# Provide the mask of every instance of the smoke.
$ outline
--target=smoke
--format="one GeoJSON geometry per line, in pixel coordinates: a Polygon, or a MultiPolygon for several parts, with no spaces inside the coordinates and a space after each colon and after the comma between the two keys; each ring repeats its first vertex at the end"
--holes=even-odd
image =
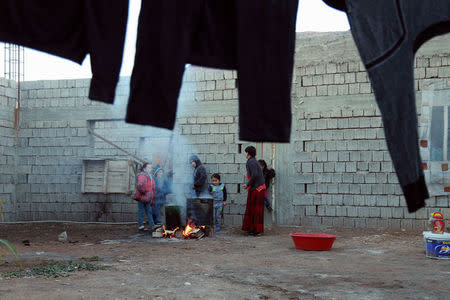
{"type": "MultiPolygon", "coordinates": [[[[180,115],[187,116],[195,115],[194,109],[196,108],[194,95],[197,88],[195,83],[192,77],[196,71],[195,67],[186,66],[183,82],[178,101],[177,114],[178,118],[173,131],[156,127],[128,124],[122,121],[120,127],[120,136],[127,135],[137,137],[139,141],[134,149],[128,148],[140,158],[150,163],[154,167],[159,164],[163,169],[165,175],[170,182],[171,192],[166,198],[166,205],[178,205],[183,212],[186,205],[186,198],[191,198],[191,187],[193,179],[193,168],[188,158],[193,154],[197,154],[196,145],[188,141],[188,136],[183,135],[183,124],[179,124],[178,119],[180,115]]],[[[122,77],[117,87],[115,100],[113,106],[107,106],[110,110],[112,116],[119,116],[123,119],[129,96],[130,77],[122,77]]],[[[103,133],[112,137],[113,132],[103,133]]]]}

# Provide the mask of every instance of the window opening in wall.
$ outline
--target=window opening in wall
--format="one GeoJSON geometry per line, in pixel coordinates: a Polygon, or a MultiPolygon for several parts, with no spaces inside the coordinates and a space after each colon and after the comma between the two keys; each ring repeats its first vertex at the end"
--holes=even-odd
{"type": "Polygon", "coordinates": [[[242,144],[238,144],[238,153],[241,154],[242,152],[242,144]]]}
{"type": "Polygon", "coordinates": [[[306,141],[303,141],[302,150],[304,152],[306,148],[306,141]]]}
{"type": "Polygon", "coordinates": [[[307,184],[304,184],[304,189],[305,193],[304,191],[305,194],[308,193],[307,188],[307,184]]]}
{"type": "Polygon", "coordinates": [[[240,193],[240,184],[237,184],[237,193],[240,193]]]}
{"type": "Polygon", "coordinates": [[[430,196],[450,195],[450,171],[449,169],[450,153],[450,88],[446,80],[442,82],[437,82],[423,90],[422,95],[422,106],[419,131],[420,133],[420,150],[422,159],[425,178],[430,196]]]}
{"type": "Polygon", "coordinates": [[[432,114],[430,130],[430,157],[431,161],[447,161],[450,156],[449,152],[449,144],[448,129],[449,125],[448,118],[449,106],[433,106],[432,109],[432,114]]]}

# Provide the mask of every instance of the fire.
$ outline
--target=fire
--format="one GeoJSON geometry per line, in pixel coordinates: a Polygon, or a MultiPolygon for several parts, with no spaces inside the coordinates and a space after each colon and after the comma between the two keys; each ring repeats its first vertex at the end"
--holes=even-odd
{"type": "Polygon", "coordinates": [[[182,234],[184,235],[182,236],[189,237],[191,232],[195,229],[196,229],[196,227],[192,225],[188,224],[185,228],[182,234]]]}
{"type": "Polygon", "coordinates": [[[178,229],[179,231],[179,227],[177,227],[173,230],[166,230],[164,224],[162,227],[163,231],[162,235],[164,236],[162,237],[166,237],[170,238],[175,237],[175,233],[178,229]]]}
{"type": "Polygon", "coordinates": [[[186,239],[189,238],[196,238],[198,239],[204,237],[205,235],[206,226],[204,225],[197,226],[194,220],[193,219],[189,219],[185,228],[182,232],[182,234],[186,239]]]}

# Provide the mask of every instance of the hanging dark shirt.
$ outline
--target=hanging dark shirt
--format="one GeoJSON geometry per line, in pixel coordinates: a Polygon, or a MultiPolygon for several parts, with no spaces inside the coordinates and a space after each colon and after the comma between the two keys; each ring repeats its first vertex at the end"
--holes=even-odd
{"type": "Polygon", "coordinates": [[[109,103],[113,102],[121,65],[128,12],[128,0],[116,0],[112,1],[106,0],[1,0],[0,5],[0,40],[6,42],[25,46],[59,56],[81,64],[86,56],[90,54],[92,72],[93,74],[90,87],[89,98],[109,103]]]}
{"type": "Polygon", "coordinates": [[[444,0],[337,0],[323,0],[329,5],[347,12],[353,36],[363,62],[366,67],[382,117],[387,144],[401,186],[406,200],[409,212],[413,212],[425,206],[425,201],[429,196],[424,177],[423,168],[418,145],[417,120],[414,86],[414,55],[418,48],[426,41],[437,35],[450,32],[450,0],[444,0]]]}
{"type": "Polygon", "coordinates": [[[177,101],[186,63],[210,67],[238,70],[240,140],[251,141],[289,142],[291,123],[291,103],[290,98],[295,40],[295,29],[298,0],[146,0],[142,2],[139,20],[135,61],[131,81],[131,87],[126,122],[144,124],[173,129],[176,116],[177,101]]]}

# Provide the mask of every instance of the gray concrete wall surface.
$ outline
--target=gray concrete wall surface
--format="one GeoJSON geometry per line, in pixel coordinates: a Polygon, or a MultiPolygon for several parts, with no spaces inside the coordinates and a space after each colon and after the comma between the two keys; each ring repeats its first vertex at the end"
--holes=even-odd
{"type": "MultiPolygon", "coordinates": [[[[191,153],[197,153],[210,174],[220,172],[229,194],[229,204],[225,208],[225,225],[240,225],[245,211],[246,193],[238,186],[245,181],[245,162],[244,149],[249,143],[238,139],[238,92],[236,86],[237,73],[233,71],[209,69],[191,66],[186,70],[179,102],[177,121],[174,132],[124,123],[130,78],[122,78],[118,86],[114,106],[87,100],[89,80],[65,80],[24,82],[21,86],[20,128],[15,139],[12,123],[14,105],[1,106],[2,137],[7,136],[10,146],[2,145],[3,154],[0,164],[4,170],[13,170],[17,180],[9,183],[5,174],[0,184],[9,206],[5,206],[5,221],[47,220],[106,221],[111,222],[136,221],[136,203],[126,194],[81,194],[82,158],[129,159],[126,154],[90,134],[87,129],[91,129],[138,156],[150,160],[155,152],[170,152],[173,159],[177,192],[184,198],[190,173],[188,158],[191,153]],[[12,153],[11,158],[2,159],[6,153],[12,153]]],[[[263,158],[277,170],[277,176],[272,187],[271,196],[275,208],[273,219],[277,224],[344,227],[353,228],[424,228],[430,211],[439,210],[450,216],[449,200],[446,195],[428,200],[428,207],[414,214],[408,214],[387,150],[380,117],[366,73],[349,32],[312,35],[298,34],[292,90],[293,124],[290,144],[255,143],[258,158],[263,158]]],[[[435,82],[450,82],[450,52],[448,35],[429,40],[419,51],[415,59],[416,93],[419,108],[423,88],[435,82]]],[[[2,85],[0,89],[0,97],[4,97],[1,91],[9,89],[2,85]]]]}
{"type": "Polygon", "coordinates": [[[14,112],[17,96],[17,83],[0,77],[0,201],[0,211],[3,213],[0,216],[0,222],[4,218],[5,221],[12,220],[16,220],[18,216],[16,211],[29,208],[20,206],[17,202],[15,191],[23,178],[17,176],[17,165],[19,158],[17,154],[17,148],[21,146],[18,143],[16,132],[14,127],[15,121],[14,112]]]}

